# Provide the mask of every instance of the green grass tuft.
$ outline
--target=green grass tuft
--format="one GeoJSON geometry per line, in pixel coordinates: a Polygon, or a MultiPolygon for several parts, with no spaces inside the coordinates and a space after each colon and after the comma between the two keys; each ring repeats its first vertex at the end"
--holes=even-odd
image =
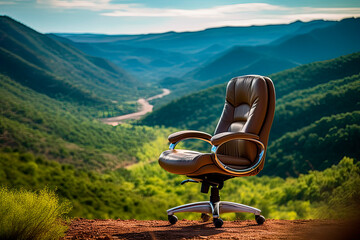
{"type": "Polygon", "coordinates": [[[58,198],[55,193],[47,189],[41,190],[37,193],[23,190],[10,190],[1,186],[0,191],[0,239],[4,240],[11,239],[35,239],[33,240],[39,239],[43,240],[50,239],[58,239],[64,236],[67,229],[64,219],[66,214],[71,210],[71,206],[69,202],[64,202],[60,203],[58,198]]]}

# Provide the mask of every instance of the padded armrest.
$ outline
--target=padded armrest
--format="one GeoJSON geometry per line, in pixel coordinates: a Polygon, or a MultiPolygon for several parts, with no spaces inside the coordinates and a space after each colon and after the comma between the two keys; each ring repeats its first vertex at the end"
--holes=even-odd
{"type": "Polygon", "coordinates": [[[243,140],[250,139],[254,139],[259,140],[259,136],[255,135],[255,134],[239,132],[224,132],[214,135],[211,139],[211,141],[212,145],[217,146],[223,143],[231,140],[240,139],[245,139],[243,140]]]}
{"type": "Polygon", "coordinates": [[[212,136],[209,134],[204,132],[191,130],[186,130],[184,131],[180,131],[172,134],[168,136],[168,139],[170,143],[176,143],[180,141],[181,140],[191,138],[202,139],[208,141],[209,143],[212,136]]]}

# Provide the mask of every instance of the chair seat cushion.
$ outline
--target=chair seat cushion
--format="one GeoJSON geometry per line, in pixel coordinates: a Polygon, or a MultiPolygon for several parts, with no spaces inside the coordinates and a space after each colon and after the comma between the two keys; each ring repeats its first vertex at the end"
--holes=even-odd
{"type": "Polygon", "coordinates": [[[252,162],[246,158],[242,157],[237,157],[226,155],[218,154],[218,159],[224,164],[230,167],[238,169],[243,169],[251,165],[252,162]]]}
{"type": "MultiPolygon", "coordinates": [[[[164,151],[159,158],[159,163],[162,168],[169,172],[177,174],[186,175],[192,175],[193,173],[197,173],[202,172],[202,169],[219,169],[215,172],[223,173],[223,171],[216,166],[213,161],[214,155],[213,153],[202,153],[194,151],[178,149],[164,151]]],[[[242,169],[246,168],[252,164],[248,159],[222,155],[218,155],[219,159],[225,164],[233,168],[242,169]]]]}
{"type": "Polygon", "coordinates": [[[201,167],[205,165],[213,164],[212,157],[212,153],[202,153],[194,151],[178,149],[170,150],[165,151],[160,155],[159,159],[159,163],[162,168],[169,172],[177,174],[183,174],[185,175],[194,172],[201,167]]]}

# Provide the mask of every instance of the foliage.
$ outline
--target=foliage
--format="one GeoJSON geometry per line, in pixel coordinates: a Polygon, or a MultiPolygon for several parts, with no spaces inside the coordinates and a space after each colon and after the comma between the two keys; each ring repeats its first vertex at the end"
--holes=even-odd
{"type": "Polygon", "coordinates": [[[1,187],[0,190],[0,201],[1,205],[0,212],[0,238],[6,240],[19,239],[35,239],[33,240],[58,239],[64,236],[67,229],[67,227],[64,221],[65,215],[70,211],[71,207],[70,202],[64,202],[60,203],[54,192],[45,189],[41,190],[37,193],[23,190],[11,190],[1,187]]]}
{"type": "Polygon", "coordinates": [[[271,139],[277,139],[287,132],[293,131],[308,125],[325,116],[330,116],[334,114],[350,112],[354,110],[360,110],[360,100],[358,96],[360,95],[360,74],[338,80],[328,81],[327,83],[319,84],[314,87],[301,90],[294,91],[277,100],[276,114],[274,120],[271,133],[271,139]]]}
{"type": "Polygon", "coordinates": [[[342,218],[351,217],[358,218],[360,202],[360,190],[359,186],[360,176],[360,162],[354,163],[353,159],[345,157],[338,164],[322,171],[312,171],[308,174],[302,175],[298,178],[289,180],[289,185],[284,189],[285,195],[281,196],[278,203],[286,202],[292,199],[306,200],[313,204],[317,205],[314,217],[319,218],[342,218]]]}
{"type": "Polygon", "coordinates": [[[156,145],[153,149],[160,151],[160,147],[164,148],[167,142],[166,137],[171,130],[167,130],[142,126],[123,125],[114,127],[103,124],[96,120],[89,120],[89,116],[83,112],[89,109],[53,99],[45,95],[37,93],[27,88],[22,86],[8,78],[0,75],[0,96],[1,94],[0,103],[1,118],[0,127],[0,146],[3,147],[7,146],[22,151],[30,151],[36,154],[44,154],[52,159],[57,159],[62,162],[72,163],[76,166],[95,168],[99,170],[104,169],[117,168],[124,165],[149,158],[143,157],[139,158],[139,150],[149,144],[153,145],[153,141],[157,141],[156,145]]]}
{"type": "Polygon", "coordinates": [[[360,111],[356,111],[346,113],[333,115],[328,117],[324,117],[305,127],[293,132],[289,132],[285,134],[280,138],[271,142],[268,148],[267,161],[262,173],[265,174],[280,176],[296,176],[300,173],[305,173],[310,170],[322,170],[329,167],[334,164],[342,157],[344,153],[354,158],[358,158],[360,146],[358,139],[360,135],[360,111]]]}
{"type": "MultiPolygon", "coordinates": [[[[357,209],[360,203],[359,199],[360,189],[357,184],[360,179],[360,164],[355,162],[351,159],[345,157],[338,165],[334,165],[324,171],[312,171],[295,179],[293,178],[282,179],[278,177],[267,177],[269,176],[257,177],[235,178],[225,182],[225,187],[221,191],[221,195],[224,200],[238,202],[260,208],[265,216],[270,218],[283,219],[326,218],[324,217],[339,218],[349,216],[356,217],[357,209]],[[326,214],[329,208],[340,210],[337,212],[332,210],[331,214],[326,214]],[[344,196],[340,195],[346,192],[344,196]]],[[[159,210],[162,209],[164,213],[167,208],[186,203],[196,201],[207,200],[208,196],[200,193],[200,184],[192,184],[178,185],[185,178],[171,174],[159,169],[158,165],[145,165],[131,170],[132,176],[142,176],[138,181],[139,190],[142,195],[151,195],[157,197],[161,203],[159,210]],[[170,199],[170,201],[163,201],[162,199],[170,199]]],[[[241,218],[252,219],[252,214],[226,214],[224,218],[229,219],[241,218]]],[[[198,214],[178,214],[182,217],[197,219],[199,218],[198,214]]],[[[160,212],[160,218],[164,217],[160,212]]]]}
{"type": "Polygon", "coordinates": [[[301,66],[270,75],[275,84],[277,96],[279,99],[288,94],[294,91],[313,87],[319,84],[327,83],[332,80],[340,79],[357,74],[359,74],[360,52],[342,56],[329,60],[317,62],[301,65],[301,66]]]}
{"type": "MultiPolygon", "coordinates": [[[[41,189],[47,186],[51,189],[56,189],[58,195],[65,199],[69,199],[73,206],[70,216],[91,218],[150,219],[166,219],[166,209],[182,204],[190,202],[207,200],[209,196],[200,192],[200,185],[191,183],[183,185],[178,184],[184,180],[184,176],[175,175],[162,170],[157,163],[143,164],[135,166],[128,170],[122,169],[100,173],[85,170],[77,169],[70,165],[60,164],[46,159],[40,156],[35,156],[30,153],[2,152],[0,156],[0,183],[10,188],[16,188],[20,187],[32,190],[41,189]]],[[[313,218],[324,217],[339,218],[347,216],[358,206],[360,190],[358,186],[360,179],[360,165],[345,157],[340,163],[322,171],[313,171],[298,178],[283,178],[266,176],[258,177],[235,178],[225,182],[225,186],[221,193],[223,200],[238,202],[260,208],[266,217],[284,219],[313,218]],[[327,211],[332,208],[340,211],[327,211]]],[[[225,219],[253,219],[252,214],[225,214],[225,219]]],[[[199,214],[185,214],[179,214],[180,218],[199,219],[199,214]]]]}

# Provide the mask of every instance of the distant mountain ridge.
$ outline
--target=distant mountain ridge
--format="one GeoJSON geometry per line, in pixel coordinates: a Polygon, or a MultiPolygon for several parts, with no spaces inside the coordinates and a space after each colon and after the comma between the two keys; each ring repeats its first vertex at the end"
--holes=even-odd
{"type": "Polygon", "coordinates": [[[130,71],[140,79],[151,81],[158,81],[166,77],[178,77],[202,65],[216,54],[220,53],[234,46],[247,46],[264,45],[290,34],[294,34],[298,31],[305,33],[317,28],[322,28],[330,26],[337,22],[318,20],[310,22],[303,22],[299,21],[288,24],[242,27],[224,27],[207,29],[202,31],[190,32],[169,32],[158,34],[126,35],[79,34],[56,34],[56,36],[66,38],[74,46],[89,54],[105,58],[130,71]]]}
{"type": "Polygon", "coordinates": [[[324,60],[359,51],[360,47],[360,18],[346,19],[323,28],[314,29],[309,32],[304,33],[300,31],[301,34],[290,36],[285,36],[283,40],[279,39],[274,43],[266,45],[250,47],[235,47],[222,54],[213,58],[214,60],[205,65],[186,74],[183,78],[193,79],[199,81],[205,81],[213,79],[211,82],[219,83],[224,82],[233,76],[256,73],[262,75],[267,75],[302,64],[324,60]]]}
{"type": "Polygon", "coordinates": [[[172,50],[176,50],[180,49],[184,50],[197,51],[201,49],[209,47],[215,44],[231,46],[238,45],[244,45],[248,46],[259,45],[263,45],[271,42],[281,37],[295,32],[301,30],[303,33],[311,31],[313,29],[325,27],[333,25],[335,21],[314,20],[316,21],[306,22],[298,21],[288,24],[241,27],[225,27],[211,28],[200,31],[188,32],[168,32],[156,34],[122,35],[88,34],[80,34],[58,33],[56,35],[69,39],[75,42],[98,43],[112,42],[123,43],[128,45],[172,50]]]}

